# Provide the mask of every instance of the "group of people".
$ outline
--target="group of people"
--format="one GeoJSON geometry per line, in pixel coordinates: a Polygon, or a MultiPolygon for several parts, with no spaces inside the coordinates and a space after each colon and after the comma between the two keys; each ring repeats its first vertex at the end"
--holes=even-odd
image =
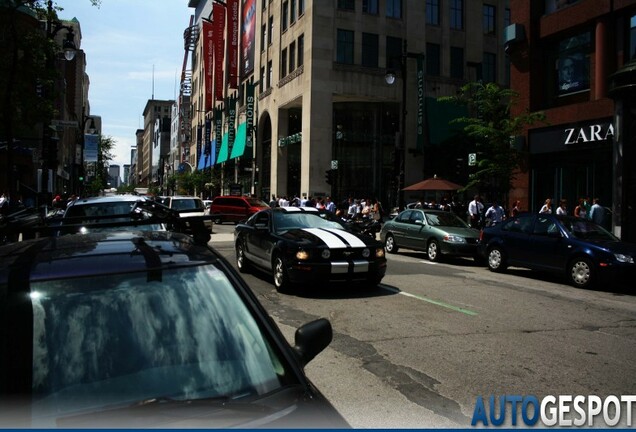
{"type": "MultiPolygon", "coordinates": [[[[467,213],[469,218],[469,223],[472,228],[479,229],[485,226],[495,225],[502,222],[507,216],[506,210],[502,207],[496,199],[492,203],[486,210],[482,201],[481,196],[477,194],[469,204],[467,213]]],[[[520,211],[520,201],[515,201],[511,209],[510,214],[512,216],[516,216],[520,211]]]]}
{"type": "Polygon", "coordinates": [[[377,199],[368,199],[370,198],[356,199],[351,197],[338,204],[330,197],[319,197],[303,196],[302,198],[295,196],[290,199],[285,196],[278,196],[273,195],[269,203],[270,207],[286,207],[290,206],[301,207],[315,207],[319,209],[327,210],[344,219],[366,218],[370,219],[381,220],[383,213],[382,203],[377,199]]]}
{"type": "MultiPolygon", "coordinates": [[[[603,225],[605,221],[605,208],[600,205],[600,199],[595,197],[590,205],[590,198],[580,198],[577,205],[574,210],[573,215],[580,218],[592,220],[594,222],[599,225],[603,225]]],[[[558,215],[568,215],[567,200],[561,199],[558,206],[554,212],[558,215]]],[[[553,211],[552,200],[548,197],[538,213],[546,213],[551,214],[553,211]]]]}

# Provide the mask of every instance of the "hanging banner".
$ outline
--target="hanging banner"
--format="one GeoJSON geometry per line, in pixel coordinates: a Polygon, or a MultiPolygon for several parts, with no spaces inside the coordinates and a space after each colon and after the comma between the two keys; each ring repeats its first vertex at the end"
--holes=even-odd
{"type": "Polygon", "coordinates": [[[241,44],[242,76],[246,77],[253,72],[254,68],[255,46],[256,5],[256,0],[244,0],[243,4],[242,19],[242,39],[241,44]]]}
{"type": "Polygon", "coordinates": [[[228,84],[231,89],[238,89],[238,55],[239,33],[239,7],[238,0],[226,0],[228,17],[227,24],[227,42],[228,64],[228,84]]]}
{"type": "Polygon", "coordinates": [[[224,52],[225,10],[225,6],[214,2],[213,7],[214,42],[214,64],[215,70],[214,75],[215,101],[222,101],[224,92],[224,78],[223,74],[224,52]]]}
{"type": "Polygon", "coordinates": [[[417,55],[417,102],[416,125],[416,149],[421,152],[424,148],[425,118],[424,112],[425,102],[424,59],[424,55],[417,55]]]}
{"type": "Polygon", "coordinates": [[[205,135],[204,154],[209,155],[211,154],[211,135],[212,123],[211,119],[206,119],[205,124],[205,135]]]}
{"type": "Polygon", "coordinates": [[[228,147],[231,152],[232,148],[235,140],[236,131],[235,133],[236,111],[236,98],[230,97],[227,102],[228,111],[228,147]]]}
{"type": "Polygon", "coordinates": [[[201,124],[197,126],[196,146],[196,157],[198,157],[201,155],[202,143],[202,137],[203,133],[201,124]]]}
{"type": "Polygon", "coordinates": [[[215,164],[218,159],[220,149],[222,141],[223,133],[223,108],[224,107],[220,106],[214,109],[214,126],[216,147],[215,152],[214,158],[215,164]]]}
{"type": "Polygon", "coordinates": [[[251,148],[253,145],[253,128],[254,122],[255,100],[254,93],[255,85],[251,83],[247,83],[246,86],[246,129],[247,127],[246,136],[246,146],[251,148]]]}
{"type": "Polygon", "coordinates": [[[202,21],[203,41],[203,69],[204,77],[205,99],[205,110],[206,112],[211,110],[213,105],[213,99],[212,95],[213,91],[214,58],[214,50],[213,25],[210,21],[204,20],[202,21]]]}
{"type": "Polygon", "coordinates": [[[97,162],[98,158],[98,150],[99,134],[84,134],[84,162],[97,162]]]}

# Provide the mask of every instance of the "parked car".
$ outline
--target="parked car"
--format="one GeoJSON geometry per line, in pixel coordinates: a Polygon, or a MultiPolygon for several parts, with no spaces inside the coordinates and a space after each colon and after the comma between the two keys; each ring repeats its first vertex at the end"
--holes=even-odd
{"type": "Polygon", "coordinates": [[[440,210],[414,208],[403,211],[394,218],[384,224],[380,233],[380,237],[388,253],[397,253],[400,247],[409,249],[425,251],[430,261],[439,261],[445,256],[463,256],[472,257],[478,260],[477,245],[479,238],[479,231],[470,227],[467,223],[451,212],[440,210]]]}
{"type": "Polygon", "coordinates": [[[227,261],[206,243],[198,244],[188,235],[171,232],[122,230],[34,239],[0,247],[0,345],[6,355],[0,355],[0,425],[10,428],[45,429],[130,428],[159,429],[348,428],[348,424],[306,376],[303,367],[332,341],[332,329],[327,319],[318,319],[298,328],[293,349],[245,282],[227,261]]]}
{"type": "Polygon", "coordinates": [[[219,196],[214,198],[210,208],[210,213],[215,216],[214,222],[220,224],[226,221],[237,223],[242,221],[248,218],[257,212],[266,208],[270,208],[268,204],[261,200],[254,198],[242,196],[219,196]]]}
{"type": "Polygon", "coordinates": [[[386,260],[382,244],[372,237],[347,230],[339,218],[331,212],[311,207],[281,207],[265,209],[255,214],[244,223],[237,225],[234,236],[236,252],[237,266],[242,273],[253,267],[257,267],[273,275],[275,288],[281,292],[288,292],[298,284],[308,284],[335,282],[362,282],[373,288],[380,283],[386,272],[386,260]]]}
{"type": "Polygon", "coordinates": [[[496,272],[504,271],[509,265],[556,273],[564,276],[572,285],[582,288],[589,287],[606,278],[620,277],[633,281],[636,274],[636,245],[622,242],[615,236],[600,226],[588,220],[569,216],[561,216],[546,214],[523,213],[500,224],[482,229],[479,249],[481,254],[486,258],[489,269],[496,272]]]}
{"type": "MultiPolygon", "coordinates": [[[[169,196],[159,197],[158,201],[170,209],[178,211],[181,217],[203,216],[208,214],[203,200],[201,198],[194,196],[181,196],[177,195],[175,196],[169,196]]],[[[208,219],[204,221],[206,226],[211,232],[213,228],[213,223],[212,219],[208,219]]]]}

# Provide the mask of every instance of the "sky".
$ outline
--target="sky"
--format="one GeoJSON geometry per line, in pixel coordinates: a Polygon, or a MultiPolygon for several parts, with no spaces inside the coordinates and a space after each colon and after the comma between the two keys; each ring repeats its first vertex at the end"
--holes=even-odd
{"type": "Polygon", "coordinates": [[[112,137],[115,142],[114,157],[110,163],[122,165],[130,163],[130,148],[136,144],[135,131],[143,128],[143,111],[149,99],[172,100],[177,98],[184,55],[183,31],[189,26],[190,16],[195,13],[193,8],[188,8],[188,0],[102,0],[100,7],[92,6],[90,0],[56,0],[57,4],[64,9],[57,15],[64,20],[75,18],[79,21],[82,35],[81,48],[85,52],[90,83],[88,96],[91,114],[102,118],[102,135],[112,137]]]}

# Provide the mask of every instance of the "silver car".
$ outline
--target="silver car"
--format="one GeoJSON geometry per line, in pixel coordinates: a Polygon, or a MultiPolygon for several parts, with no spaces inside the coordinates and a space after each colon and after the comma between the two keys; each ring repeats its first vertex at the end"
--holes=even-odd
{"type": "Polygon", "coordinates": [[[396,253],[400,247],[415,250],[425,251],[430,261],[438,261],[444,256],[465,256],[472,257],[476,260],[481,260],[476,251],[479,238],[479,231],[468,226],[468,224],[451,212],[441,210],[425,209],[406,209],[400,213],[393,219],[383,225],[380,235],[388,253],[396,253]]]}

